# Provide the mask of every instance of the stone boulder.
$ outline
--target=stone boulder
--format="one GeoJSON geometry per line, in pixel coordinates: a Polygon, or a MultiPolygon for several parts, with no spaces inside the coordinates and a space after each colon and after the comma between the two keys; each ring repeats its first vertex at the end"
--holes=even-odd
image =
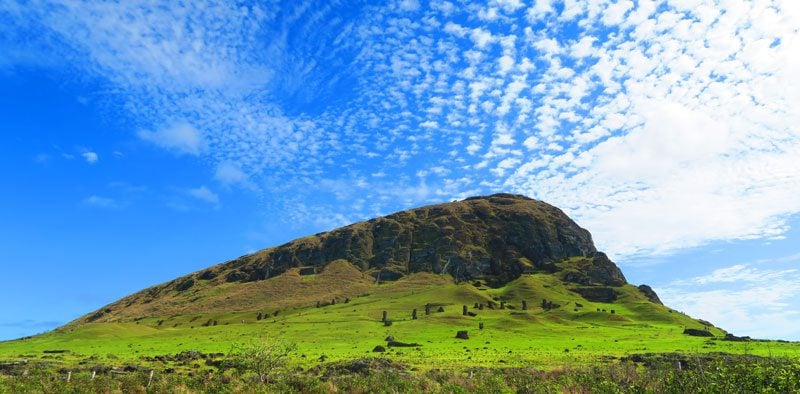
{"type": "Polygon", "coordinates": [[[639,291],[652,302],[660,305],[664,305],[663,304],[654,290],[649,286],[645,284],[641,284],[643,285],[638,286],[639,291]]]}

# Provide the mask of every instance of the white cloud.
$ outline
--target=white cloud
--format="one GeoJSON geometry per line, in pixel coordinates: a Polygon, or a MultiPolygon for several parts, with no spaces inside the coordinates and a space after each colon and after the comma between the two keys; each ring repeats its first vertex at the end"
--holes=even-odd
{"type": "Polygon", "coordinates": [[[534,0],[534,5],[529,8],[526,13],[527,19],[531,22],[535,22],[543,19],[555,11],[552,4],[554,0],[534,0]]]}
{"type": "Polygon", "coordinates": [[[714,270],[711,274],[693,278],[692,282],[701,285],[713,283],[738,282],[759,282],[764,284],[774,280],[780,279],[786,276],[797,272],[797,269],[783,270],[765,270],[754,268],[744,264],[738,264],[732,266],[714,270]]]}
{"type": "Polygon", "coordinates": [[[495,41],[495,38],[490,31],[480,28],[471,29],[470,36],[476,47],[480,49],[485,49],[487,46],[495,41]]]}
{"type": "Polygon", "coordinates": [[[399,4],[399,8],[406,11],[413,11],[419,9],[420,5],[418,1],[416,0],[401,0],[399,4]]]}
{"type": "Polygon", "coordinates": [[[513,13],[520,9],[524,7],[524,3],[520,0],[493,0],[492,3],[495,4],[502,9],[507,13],[513,13]]]}
{"type": "Polygon", "coordinates": [[[510,71],[514,68],[515,61],[512,57],[507,55],[502,55],[498,60],[498,65],[500,73],[504,74],[509,72],[510,71]]]}
{"type": "Polygon", "coordinates": [[[617,25],[623,22],[626,14],[629,10],[633,8],[633,2],[629,0],[619,0],[608,5],[605,9],[604,14],[602,18],[603,23],[607,25],[617,25]]]}
{"type": "Polygon", "coordinates": [[[247,174],[237,165],[231,162],[222,162],[217,167],[215,172],[214,179],[225,185],[230,185],[243,183],[247,182],[248,178],[247,174]]]}
{"type": "Polygon", "coordinates": [[[122,205],[116,200],[112,198],[104,197],[96,195],[92,195],[83,200],[83,203],[89,205],[97,207],[106,208],[120,208],[122,205]]]}
{"type": "Polygon", "coordinates": [[[464,37],[469,31],[468,29],[456,23],[452,22],[447,22],[444,27],[444,31],[459,37],[464,37]]]}
{"type": "Polygon", "coordinates": [[[190,196],[195,198],[215,205],[219,203],[219,196],[215,193],[205,186],[199,186],[201,187],[188,189],[187,192],[190,196]]]}
{"type": "Polygon", "coordinates": [[[180,153],[195,155],[201,154],[206,148],[206,143],[201,132],[191,125],[187,123],[178,123],[171,126],[155,131],[142,130],[137,133],[138,137],[144,140],[152,143],[160,147],[180,153]]]}
{"type": "Polygon", "coordinates": [[[597,38],[592,36],[583,36],[580,40],[571,45],[571,55],[576,58],[583,58],[589,56],[595,55],[595,49],[593,45],[597,40],[597,38]]]}
{"type": "Polygon", "coordinates": [[[87,163],[92,164],[96,164],[99,159],[97,153],[91,151],[87,151],[82,153],[81,154],[81,155],[87,163]]]}

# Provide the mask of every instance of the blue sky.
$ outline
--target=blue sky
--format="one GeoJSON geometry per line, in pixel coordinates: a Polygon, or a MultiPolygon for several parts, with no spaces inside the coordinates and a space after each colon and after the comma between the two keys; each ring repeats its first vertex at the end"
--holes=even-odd
{"type": "Polygon", "coordinates": [[[134,291],[293,238],[410,207],[501,191],[523,193],[561,207],[592,233],[597,245],[619,263],[631,282],[652,284],[667,304],[742,335],[800,340],[800,90],[800,6],[795,1],[592,1],[502,0],[485,2],[401,0],[382,4],[320,1],[209,3],[26,1],[9,0],[0,4],[0,257],[4,274],[0,288],[0,340],[48,330],[134,291]]]}

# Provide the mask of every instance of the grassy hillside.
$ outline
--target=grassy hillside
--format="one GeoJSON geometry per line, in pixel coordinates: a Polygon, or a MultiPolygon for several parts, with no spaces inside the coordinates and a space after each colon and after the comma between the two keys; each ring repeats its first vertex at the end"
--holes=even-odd
{"type": "Polygon", "coordinates": [[[151,358],[194,350],[205,353],[228,353],[232,345],[263,337],[295,343],[299,349],[292,355],[292,362],[306,367],[326,362],[382,355],[420,368],[486,366],[532,366],[545,369],[566,365],[586,364],[631,354],[673,352],[707,353],[717,352],[800,357],[800,344],[771,342],[736,342],[720,340],[725,332],[648,300],[634,285],[613,286],[618,296],[614,302],[589,301],[573,291],[581,286],[547,273],[527,274],[499,288],[492,288],[479,281],[455,283],[451,276],[426,273],[411,274],[397,281],[379,284],[345,261],[336,261],[317,274],[300,276],[295,270],[244,288],[219,289],[213,298],[238,297],[251,303],[236,303],[236,308],[209,308],[208,312],[143,315],[131,320],[73,325],[34,338],[0,343],[0,360],[31,359],[49,360],[67,364],[88,363],[119,365],[130,363],[164,368],[165,362],[151,358]],[[695,337],[683,334],[685,328],[708,330],[714,338],[695,337]],[[405,343],[417,343],[419,347],[387,347],[386,336],[405,343]],[[458,330],[468,330],[469,339],[456,339],[458,330]],[[542,299],[557,304],[551,309],[542,309],[542,299]],[[372,351],[378,344],[387,348],[385,354],[372,351]],[[463,316],[463,304],[477,316],[463,316]],[[392,325],[388,326],[381,321],[385,310],[392,325]],[[269,298],[270,293],[289,295],[283,298],[269,298]],[[425,304],[430,304],[430,315],[425,314],[425,304]],[[412,319],[412,309],[417,309],[417,319],[412,319]],[[484,304],[483,309],[475,308],[475,303],[484,304]],[[522,300],[527,302],[527,310],[522,309],[522,300]]]}

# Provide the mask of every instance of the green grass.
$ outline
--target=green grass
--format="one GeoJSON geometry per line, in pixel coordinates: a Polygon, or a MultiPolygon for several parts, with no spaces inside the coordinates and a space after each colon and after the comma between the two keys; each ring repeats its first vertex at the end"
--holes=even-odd
{"type": "MultiPolygon", "coordinates": [[[[189,350],[211,353],[227,353],[235,343],[242,343],[256,337],[278,338],[298,345],[290,363],[305,367],[316,365],[323,359],[327,362],[382,356],[425,370],[433,368],[461,369],[478,366],[531,367],[547,370],[567,365],[593,365],[601,360],[633,354],[679,352],[696,354],[718,352],[800,358],[800,343],[766,341],[734,342],[717,340],[725,333],[717,328],[710,328],[716,339],[693,337],[682,334],[684,328],[704,328],[700,322],[669,308],[649,302],[634,286],[617,287],[621,297],[614,303],[590,302],[569,291],[568,287],[553,275],[541,274],[526,275],[498,290],[467,283],[456,284],[438,275],[416,274],[396,282],[369,286],[365,295],[350,298],[350,302],[317,308],[311,305],[281,308],[278,315],[256,320],[257,312],[274,314],[275,309],[230,312],[196,313],[146,317],[135,321],[73,325],[28,339],[0,343],[0,360],[43,360],[63,364],[92,363],[117,365],[126,364],[160,364],[146,361],[145,357],[174,354],[189,350]],[[390,335],[401,342],[421,344],[416,348],[390,348],[382,355],[371,351],[377,345],[386,345],[384,338],[390,335]],[[485,303],[505,300],[511,309],[474,310],[473,303],[485,303]],[[557,309],[546,311],[539,307],[543,298],[562,305],[557,309]],[[470,339],[464,340],[454,338],[457,330],[468,330],[470,339]],[[462,316],[462,304],[477,313],[476,317],[462,316]],[[382,325],[381,319],[384,309],[393,323],[388,327],[382,325]],[[424,315],[425,303],[436,304],[431,315],[424,315]],[[417,308],[418,319],[411,320],[411,310],[417,308]],[[528,301],[528,310],[521,310],[522,299],[528,301]],[[440,304],[446,311],[435,312],[440,304]]],[[[301,280],[312,282],[319,279],[309,275],[301,280]]]]}

